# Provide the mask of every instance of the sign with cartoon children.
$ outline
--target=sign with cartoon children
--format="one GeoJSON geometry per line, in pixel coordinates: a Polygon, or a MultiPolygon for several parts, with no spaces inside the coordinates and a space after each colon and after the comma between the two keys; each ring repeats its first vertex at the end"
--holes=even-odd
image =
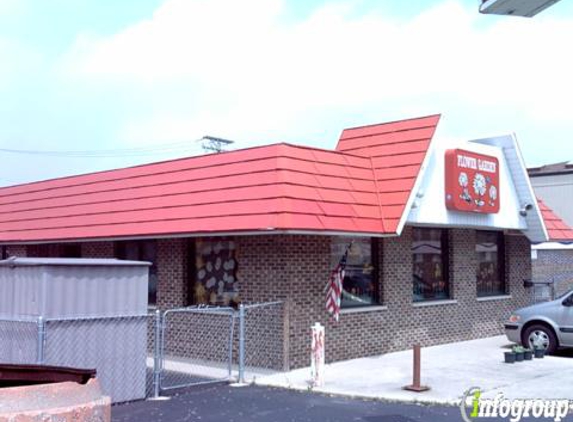
{"type": "Polygon", "coordinates": [[[495,157],[476,153],[460,149],[446,150],[445,159],[445,183],[446,207],[450,210],[483,213],[499,213],[500,205],[499,172],[499,160],[495,157]]]}

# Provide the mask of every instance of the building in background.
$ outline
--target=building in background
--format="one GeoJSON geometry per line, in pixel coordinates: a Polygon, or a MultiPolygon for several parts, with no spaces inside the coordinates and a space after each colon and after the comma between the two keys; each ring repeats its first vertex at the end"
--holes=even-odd
{"type": "Polygon", "coordinates": [[[285,367],[307,366],[310,349],[310,327],[317,321],[326,325],[328,362],[407,349],[417,342],[425,346],[501,334],[505,317],[531,300],[525,281],[531,278],[531,242],[573,240],[573,231],[536,199],[514,135],[449,143],[435,134],[441,116],[435,115],[344,130],[334,150],[277,144],[51,180],[0,189],[0,241],[4,255],[108,257],[152,261],[149,303],[162,309],[199,304],[223,305],[281,300],[287,304],[281,336],[266,353],[285,353],[285,367]],[[325,287],[332,271],[348,249],[339,321],[334,323],[327,313],[325,287]]]}
{"type": "Polygon", "coordinates": [[[531,182],[537,196],[559,215],[569,226],[573,226],[573,165],[568,162],[561,162],[528,169],[531,182]]]}
{"type": "MultiPolygon", "coordinates": [[[[561,162],[528,169],[531,182],[537,196],[541,200],[557,213],[569,227],[573,225],[573,165],[568,162],[561,162]]],[[[532,249],[533,265],[533,281],[552,283],[555,290],[555,294],[559,294],[573,287],[573,244],[569,242],[549,242],[533,245],[532,249]]]]}

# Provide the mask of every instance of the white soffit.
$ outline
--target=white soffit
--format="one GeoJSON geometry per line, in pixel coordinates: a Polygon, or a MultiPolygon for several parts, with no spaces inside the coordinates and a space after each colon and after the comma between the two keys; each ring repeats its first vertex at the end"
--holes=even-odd
{"type": "Polygon", "coordinates": [[[573,243],[548,242],[544,243],[543,243],[532,245],[532,249],[536,251],[539,250],[569,250],[573,251],[573,243]]]}
{"type": "Polygon", "coordinates": [[[512,176],[517,194],[521,201],[521,205],[526,204],[531,204],[532,208],[527,214],[525,218],[528,227],[522,232],[527,236],[531,242],[546,242],[549,238],[548,233],[532,186],[529,177],[523,156],[519,147],[515,134],[510,134],[501,136],[474,140],[470,142],[488,145],[496,145],[502,148],[508,166],[512,176]]]}
{"type": "Polygon", "coordinates": [[[428,155],[427,164],[420,175],[420,182],[414,194],[415,198],[408,212],[407,224],[414,225],[506,230],[519,230],[529,237],[531,241],[545,241],[546,235],[539,209],[528,178],[526,169],[513,136],[504,136],[463,142],[443,139],[434,141],[428,155]],[[445,204],[445,154],[447,149],[462,149],[496,157],[499,161],[500,188],[500,211],[495,214],[449,211],[445,204]],[[527,217],[522,217],[519,212],[525,203],[533,206],[527,217]]]}

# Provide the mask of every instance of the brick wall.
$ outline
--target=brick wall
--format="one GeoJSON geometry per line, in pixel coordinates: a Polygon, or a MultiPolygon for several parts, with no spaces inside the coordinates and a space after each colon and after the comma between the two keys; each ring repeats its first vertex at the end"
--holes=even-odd
{"type": "MultiPolygon", "coordinates": [[[[323,290],[330,270],[330,238],[325,236],[270,235],[237,238],[239,271],[238,275],[240,296],[243,302],[251,303],[281,300],[286,302],[286,317],[282,322],[288,324],[287,337],[276,329],[266,335],[271,336],[284,335],[283,340],[288,346],[287,355],[281,358],[287,360],[285,367],[293,367],[293,362],[308,364],[309,350],[310,323],[319,315],[324,316],[324,295],[323,290]]],[[[276,347],[270,352],[276,355],[272,358],[280,361],[283,350],[276,347]]],[[[264,321],[260,319],[260,330],[250,325],[252,333],[265,332],[264,321]]]]}
{"type": "Polygon", "coordinates": [[[84,258],[114,258],[114,246],[113,242],[106,241],[108,242],[86,242],[81,244],[81,256],[84,258]]]}
{"type": "Polygon", "coordinates": [[[161,309],[165,309],[184,306],[187,305],[188,286],[187,251],[187,239],[158,239],[157,244],[157,259],[158,281],[157,304],[161,309]]]}
{"type": "MultiPolygon", "coordinates": [[[[331,238],[327,236],[279,235],[244,236],[236,238],[237,247],[239,291],[244,304],[280,300],[285,302],[285,307],[274,318],[271,332],[266,318],[251,319],[249,338],[266,333],[268,346],[265,350],[256,350],[261,355],[268,354],[273,362],[284,361],[283,367],[294,368],[309,365],[310,345],[310,326],[317,321],[326,325],[326,357],[328,362],[407,349],[418,341],[424,346],[501,334],[503,329],[502,322],[511,311],[528,303],[529,293],[523,286],[523,279],[531,278],[530,244],[524,236],[506,236],[506,277],[511,297],[500,300],[477,300],[475,275],[477,267],[474,230],[450,230],[450,280],[452,301],[431,306],[421,306],[412,304],[412,256],[411,252],[412,232],[407,227],[400,238],[378,239],[378,261],[381,277],[381,295],[384,306],[360,312],[343,313],[338,324],[329,320],[324,309],[324,288],[331,270],[330,256],[331,238]]],[[[158,305],[163,309],[184,306],[187,302],[188,277],[187,272],[187,239],[158,239],[158,305]]],[[[82,245],[82,256],[104,258],[113,257],[113,244],[109,242],[90,242],[82,245]]],[[[194,340],[186,337],[171,345],[174,350],[180,351],[194,340]]],[[[25,249],[13,250],[22,253],[25,249]]]]}
{"type": "Polygon", "coordinates": [[[8,245],[7,247],[6,245],[7,252],[7,256],[25,257],[29,256],[27,254],[27,246],[23,245],[8,245]]]}
{"type": "Polygon", "coordinates": [[[40,244],[36,245],[29,245],[27,248],[27,257],[46,257],[48,258],[52,257],[56,258],[61,256],[62,246],[61,244],[40,244]]]}
{"type": "Polygon", "coordinates": [[[551,282],[555,281],[555,294],[559,295],[573,288],[573,250],[537,250],[537,259],[532,260],[532,265],[533,281],[540,282],[551,282]]]}
{"type": "Polygon", "coordinates": [[[478,263],[475,254],[475,230],[450,230],[450,274],[452,298],[455,302],[431,306],[414,306],[412,302],[412,274],[411,229],[406,228],[401,238],[390,238],[379,241],[379,264],[382,274],[383,304],[388,308],[365,312],[343,313],[338,324],[329,320],[324,310],[324,289],[330,270],[330,238],[319,236],[264,236],[240,238],[240,290],[243,300],[258,301],[289,298],[289,364],[291,368],[309,365],[310,327],[316,321],[326,325],[327,338],[326,351],[327,362],[406,349],[417,341],[425,346],[500,334],[503,330],[502,322],[513,309],[526,305],[529,297],[522,280],[530,277],[531,272],[528,240],[521,236],[506,236],[506,270],[511,298],[500,300],[478,301],[475,278],[478,263]]]}

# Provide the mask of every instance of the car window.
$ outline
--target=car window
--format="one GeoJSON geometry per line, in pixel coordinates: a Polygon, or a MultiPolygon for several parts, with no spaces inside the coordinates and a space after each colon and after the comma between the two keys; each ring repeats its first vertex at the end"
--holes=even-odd
{"type": "Polygon", "coordinates": [[[559,296],[556,297],[556,300],[562,299],[566,297],[568,295],[572,293],[573,293],[573,289],[572,289],[570,290],[569,290],[559,296]]]}

